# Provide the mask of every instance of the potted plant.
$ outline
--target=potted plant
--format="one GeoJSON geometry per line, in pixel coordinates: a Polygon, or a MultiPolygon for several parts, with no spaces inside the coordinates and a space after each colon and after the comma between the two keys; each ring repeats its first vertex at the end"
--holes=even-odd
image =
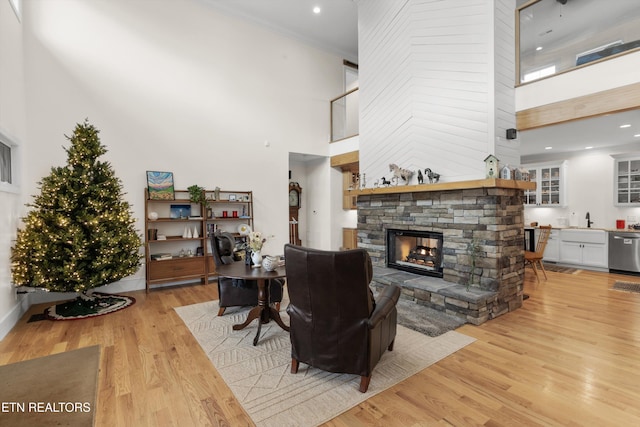
{"type": "Polygon", "coordinates": [[[187,190],[189,193],[189,198],[190,202],[200,205],[202,207],[209,208],[209,201],[205,195],[205,188],[197,185],[192,185],[187,188],[187,190]]]}

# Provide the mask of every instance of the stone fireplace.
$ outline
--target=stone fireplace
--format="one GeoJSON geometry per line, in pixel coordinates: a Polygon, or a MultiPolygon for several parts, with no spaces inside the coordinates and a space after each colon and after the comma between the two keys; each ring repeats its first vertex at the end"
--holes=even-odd
{"type": "MultiPolygon", "coordinates": [[[[478,324],[521,307],[523,295],[522,290],[524,266],[523,188],[535,188],[533,183],[518,181],[487,179],[452,183],[404,186],[359,190],[358,195],[358,246],[369,251],[374,267],[374,282],[378,287],[393,283],[401,285],[405,297],[412,298],[419,303],[466,318],[471,323],[478,324]],[[388,247],[388,233],[392,230],[411,236],[419,232],[431,236],[442,235],[441,250],[441,273],[424,276],[422,271],[410,270],[389,264],[388,247]]],[[[433,240],[426,240],[424,245],[415,240],[416,246],[434,247],[433,240]]],[[[393,258],[397,258],[394,248],[393,258]]]]}

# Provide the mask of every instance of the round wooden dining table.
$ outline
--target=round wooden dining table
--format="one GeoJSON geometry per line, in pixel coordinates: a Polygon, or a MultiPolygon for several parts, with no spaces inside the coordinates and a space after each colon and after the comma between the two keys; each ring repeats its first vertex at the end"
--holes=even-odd
{"type": "Polygon", "coordinates": [[[271,279],[284,278],[286,275],[285,267],[281,266],[272,271],[268,271],[261,267],[252,267],[247,265],[243,262],[235,262],[229,264],[221,265],[216,267],[216,274],[219,276],[238,279],[255,280],[258,286],[258,305],[251,310],[243,323],[239,324],[233,325],[233,330],[239,330],[243,329],[255,319],[259,319],[257,333],[253,341],[253,346],[257,345],[261,331],[261,325],[273,320],[283,329],[288,332],[289,328],[282,320],[278,311],[269,304],[269,282],[271,279]]]}

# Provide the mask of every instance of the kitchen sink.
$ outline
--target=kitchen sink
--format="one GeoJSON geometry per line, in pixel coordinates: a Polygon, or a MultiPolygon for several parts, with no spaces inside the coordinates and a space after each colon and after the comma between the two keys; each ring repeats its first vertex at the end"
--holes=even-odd
{"type": "Polygon", "coordinates": [[[582,228],[570,228],[566,229],[560,229],[561,236],[561,240],[565,241],[569,241],[585,243],[606,243],[607,239],[607,233],[604,229],[582,228]]]}

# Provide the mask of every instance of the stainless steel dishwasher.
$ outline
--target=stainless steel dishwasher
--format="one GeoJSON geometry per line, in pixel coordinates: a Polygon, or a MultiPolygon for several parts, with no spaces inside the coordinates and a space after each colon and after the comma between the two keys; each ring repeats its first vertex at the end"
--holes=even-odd
{"type": "Polygon", "coordinates": [[[628,232],[609,232],[609,255],[608,259],[609,263],[608,267],[611,270],[640,273],[640,233],[628,232]]]}

